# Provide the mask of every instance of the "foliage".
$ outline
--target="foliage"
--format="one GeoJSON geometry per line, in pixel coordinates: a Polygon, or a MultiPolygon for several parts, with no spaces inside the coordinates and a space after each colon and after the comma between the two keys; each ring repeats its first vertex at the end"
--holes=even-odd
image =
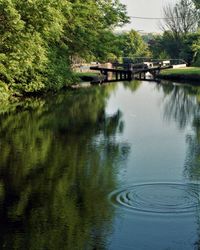
{"type": "Polygon", "coordinates": [[[169,58],[179,58],[180,53],[182,46],[182,41],[179,39],[175,39],[171,31],[166,31],[162,34],[164,35],[158,35],[153,37],[153,39],[149,41],[149,47],[152,52],[154,58],[164,59],[169,58]]]}
{"type": "Polygon", "coordinates": [[[119,42],[122,53],[122,57],[134,58],[137,57],[149,57],[150,55],[147,44],[145,43],[139,33],[134,30],[129,31],[131,32],[122,33],[119,37],[119,42]]]}
{"type": "Polygon", "coordinates": [[[199,30],[197,38],[192,44],[192,50],[194,54],[193,59],[193,61],[194,65],[199,66],[200,66],[200,32],[199,30]]]}
{"type": "Polygon", "coordinates": [[[49,50],[50,42],[54,43],[61,36],[65,19],[60,10],[61,6],[67,8],[67,4],[63,5],[61,0],[56,4],[52,1],[48,0],[44,1],[38,0],[34,2],[30,1],[11,1],[0,0],[0,17],[1,21],[0,30],[1,37],[0,42],[0,54],[2,59],[0,69],[0,79],[6,83],[10,89],[18,89],[23,90],[26,92],[39,91],[44,89],[50,80],[47,74],[47,65],[53,63],[49,55],[49,50]]]}
{"type": "Polygon", "coordinates": [[[69,52],[71,56],[77,55],[83,58],[88,59],[94,58],[101,59],[101,58],[106,59],[106,53],[109,53],[110,49],[112,46],[113,36],[112,31],[115,26],[119,26],[123,24],[128,22],[125,6],[123,5],[117,0],[102,1],[102,0],[95,1],[87,0],[76,0],[72,1],[70,14],[68,21],[69,26],[65,30],[63,39],[67,44],[69,48],[69,52]]]}
{"type": "Polygon", "coordinates": [[[200,55],[200,30],[199,32],[193,33],[188,34],[183,40],[183,46],[182,50],[180,54],[180,57],[185,59],[189,64],[194,63],[192,64],[198,65],[198,58],[200,55]]]}
{"type": "Polygon", "coordinates": [[[174,37],[172,32],[170,31],[166,31],[161,35],[152,37],[154,38],[149,41],[149,48],[152,53],[154,58],[167,59],[167,58],[176,59],[183,59],[190,65],[192,65],[199,66],[200,48],[200,33],[199,31],[192,33],[188,33],[187,35],[181,36],[178,39],[174,37]]]}
{"type": "Polygon", "coordinates": [[[193,1],[195,4],[197,9],[200,9],[200,0],[193,0],[193,1]]]}
{"type": "Polygon", "coordinates": [[[149,42],[150,49],[154,57],[159,58],[166,57],[174,59],[183,59],[190,65],[192,64],[198,66],[199,64],[199,33],[198,28],[199,16],[198,1],[195,1],[196,5],[190,0],[180,0],[173,6],[169,4],[164,8],[165,22],[163,26],[164,31],[163,35],[158,36],[154,36],[149,42]]]}
{"type": "Polygon", "coordinates": [[[0,101],[7,101],[8,100],[10,95],[10,91],[9,91],[8,87],[4,82],[0,81],[0,101]]]}
{"type": "Polygon", "coordinates": [[[191,0],[179,0],[179,2],[177,2],[174,7],[170,4],[164,7],[164,15],[165,19],[163,27],[164,30],[170,30],[173,34],[175,38],[177,38],[182,35],[184,35],[190,32],[194,32],[197,30],[198,24],[198,15],[197,10],[191,0]]]}
{"type": "Polygon", "coordinates": [[[198,21],[198,26],[200,29],[200,0],[193,0],[193,1],[195,5],[197,10],[197,13],[198,17],[197,15],[198,21]]]}
{"type": "Polygon", "coordinates": [[[21,0],[0,0],[0,81],[7,85],[11,92],[21,91],[22,92],[32,92],[45,91],[51,89],[57,90],[68,84],[72,81],[71,66],[71,61],[72,57],[77,55],[86,59],[97,58],[106,60],[111,53],[114,53],[113,36],[111,31],[115,26],[119,26],[128,21],[125,6],[121,4],[118,0],[102,1],[86,0],[88,1],[78,0],[73,1],[57,0],[44,0],[29,1],[21,0]]]}

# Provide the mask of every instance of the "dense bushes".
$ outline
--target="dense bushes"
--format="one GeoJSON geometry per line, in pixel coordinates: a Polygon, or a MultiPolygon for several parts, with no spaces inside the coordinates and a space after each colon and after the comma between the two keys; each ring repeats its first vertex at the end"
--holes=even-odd
{"type": "Polygon", "coordinates": [[[49,43],[55,43],[55,41],[60,39],[65,21],[64,17],[59,9],[59,4],[55,7],[51,1],[23,1],[1,0],[0,5],[0,19],[1,23],[0,28],[0,33],[1,37],[0,42],[0,55],[1,59],[0,70],[0,80],[8,85],[9,89],[13,90],[15,89],[22,90],[26,92],[31,92],[45,89],[48,84],[48,65],[53,61],[51,55],[53,53],[49,43]]]}

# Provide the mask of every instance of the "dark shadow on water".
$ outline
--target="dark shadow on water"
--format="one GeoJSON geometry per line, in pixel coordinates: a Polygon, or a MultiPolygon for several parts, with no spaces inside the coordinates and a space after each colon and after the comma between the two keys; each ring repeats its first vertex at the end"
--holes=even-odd
{"type": "Polygon", "coordinates": [[[51,97],[46,99],[30,99],[25,102],[16,104],[4,110],[0,116],[0,146],[1,150],[0,167],[0,243],[1,249],[80,249],[107,249],[107,238],[112,231],[112,223],[114,211],[107,199],[108,193],[117,187],[118,161],[125,161],[129,152],[129,146],[125,143],[118,143],[115,139],[115,135],[123,132],[123,124],[122,115],[120,111],[108,117],[105,112],[106,101],[115,86],[111,85],[104,88],[93,88],[51,97]]]}

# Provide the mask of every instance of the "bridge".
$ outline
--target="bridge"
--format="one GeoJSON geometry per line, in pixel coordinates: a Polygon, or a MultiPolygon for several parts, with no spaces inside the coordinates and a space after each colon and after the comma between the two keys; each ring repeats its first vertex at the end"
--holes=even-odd
{"type": "Polygon", "coordinates": [[[123,81],[130,81],[134,79],[145,80],[148,72],[151,76],[154,81],[162,69],[163,70],[171,68],[186,67],[186,63],[182,60],[180,59],[162,60],[148,59],[148,61],[143,59],[145,61],[135,63],[129,62],[125,62],[121,64],[117,63],[112,63],[112,67],[98,66],[93,66],[89,68],[92,70],[99,71],[102,77],[101,78],[100,82],[104,82],[123,81]]]}

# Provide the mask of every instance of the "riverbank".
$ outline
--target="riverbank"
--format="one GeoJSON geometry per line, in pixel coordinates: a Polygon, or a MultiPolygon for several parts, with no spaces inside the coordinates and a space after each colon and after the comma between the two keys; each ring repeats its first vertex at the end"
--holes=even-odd
{"type": "Polygon", "coordinates": [[[84,73],[76,73],[75,75],[79,80],[81,82],[90,82],[92,84],[99,84],[103,83],[106,78],[106,76],[102,74],[96,72],[92,73],[94,72],[86,72],[84,73]]]}
{"type": "Polygon", "coordinates": [[[85,81],[92,81],[95,76],[96,78],[97,74],[98,73],[88,72],[77,72],[79,73],[75,73],[76,78],[78,78],[80,82],[85,81]]]}
{"type": "Polygon", "coordinates": [[[69,73],[66,77],[65,83],[61,84],[57,84],[49,83],[46,86],[45,83],[40,83],[44,85],[41,88],[35,89],[28,88],[28,83],[27,85],[17,84],[8,86],[8,85],[0,80],[0,103],[11,102],[14,100],[32,97],[39,97],[44,96],[49,93],[52,94],[59,92],[66,89],[70,89],[73,86],[83,81],[82,79],[81,81],[81,76],[90,77],[95,76],[95,74],[88,75],[88,73],[74,73],[71,71],[67,72],[69,73]]]}
{"type": "Polygon", "coordinates": [[[200,84],[200,67],[188,67],[186,68],[172,69],[168,69],[163,71],[159,74],[158,78],[163,79],[169,80],[182,81],[189,81],[196,82],[200,84]]]}
{"type": "Polygon", "coordinates": [[[72,73],[69,79],[67,84],[59,88],[55,88],[47,89],[45,88],[39,91],[29,91],[31,92],[26,91],[22,88],[8,88],[8,86],[4,83],[0,81],[0,101],[1,107],[2,107],[11,103],[14,103],[28,98],[35,97],[39,98],[42,97],[46,97],[46,96],[67,90],[71,90],[79,88],[84,88],[89,87],[92,85],[89,83],[93,82],[93,84],[98,83],[101,79],[101,77],[99,77],[98,73],[88,72],[80,72],[78,73],[72,73]]]}

